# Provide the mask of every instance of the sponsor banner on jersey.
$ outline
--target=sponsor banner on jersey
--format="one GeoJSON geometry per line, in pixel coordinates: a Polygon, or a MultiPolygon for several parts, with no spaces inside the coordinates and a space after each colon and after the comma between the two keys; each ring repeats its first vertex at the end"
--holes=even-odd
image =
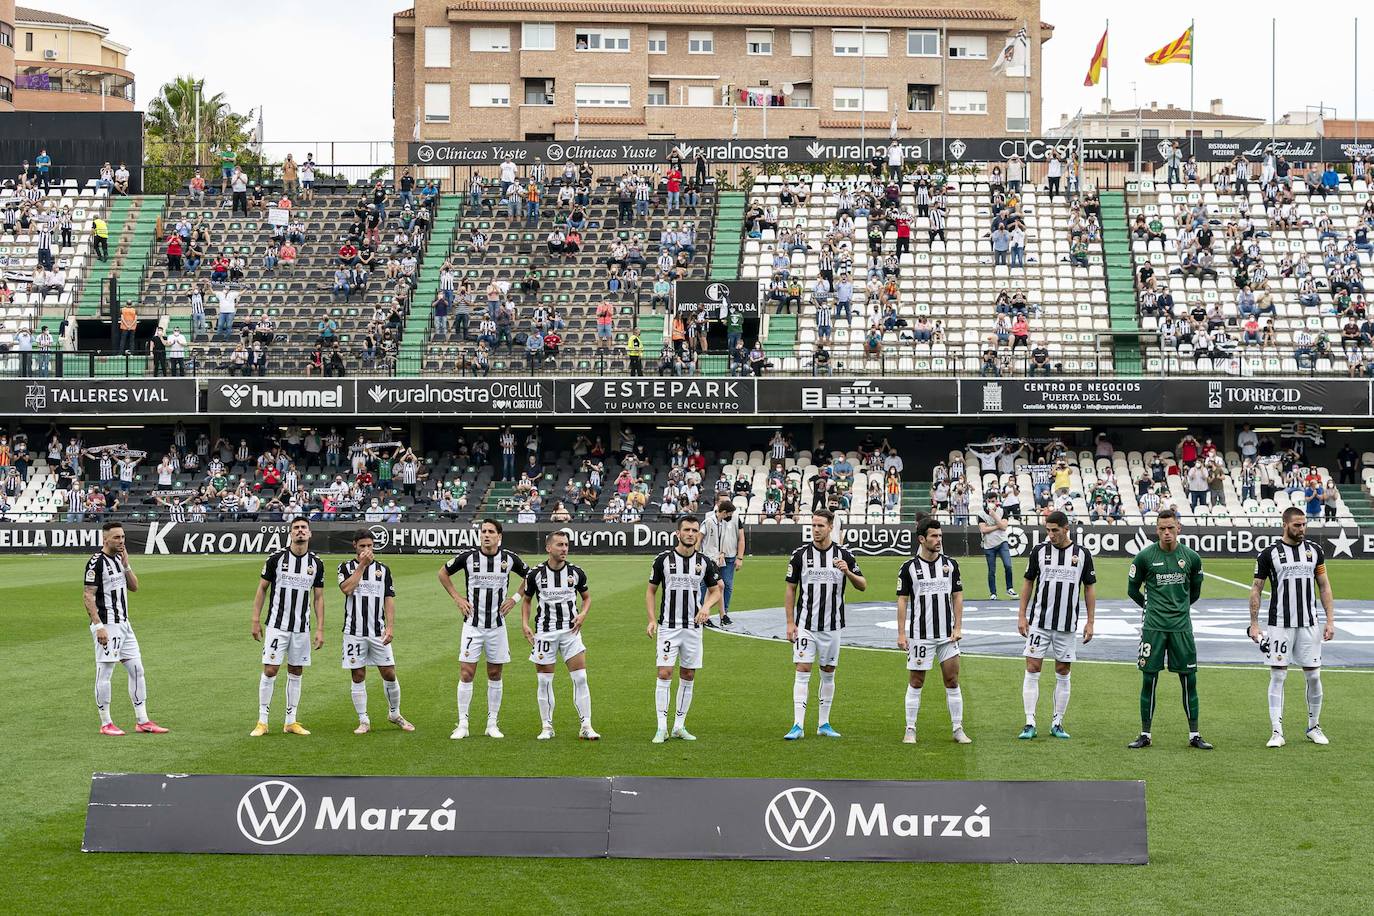
{"type": "Polygon", "coordinates": [[[707,318],[724,320],[730,311],[757,316],[759,312],[759,292],[758,283],[753,281],[695,281],[681,280],[676,283],[675,296],[675,312],[686,314],[704,314],[707,318]]]}
{"type": "Polygon", "coordinates": [[[1011,782],[983,781],[884,781],[760,779],[677,779],[616,777],[613,783],[609,856],[670,859],[775,859],[1116,864],[1146,864],[1148,860],[1144,781],[1011,782]]]}
{"type": "Polygon", "coordinates": [[[197,381],[191,378],[115,379],[79,379],[29,378],[0,380],[0,414],[17,416],[72,415],[98,415],[115,416],[179,414],[195,414],[198,410],[197,381]]]}
{"type": "Polygon", "coordinates": [[[609,779],[601,778],[361,777],[123,774],[93,774],[83,846],[85,852],[141,852],[574,857],[604,857],[607,848],[609,779]]]}
{"type": "Polygon", "coordinates": [[[1367,380],[1319,379],[1296,380],[1281,379],[1178,379],[1165,381],[1165,411],[1172,415],[1215,415],[1233,417],[1257,416],[1338,417],[1369,417],[1371,409],[1371,382],[1367,380]]]}
{"type": "Polygon", "coordinates": [[[453,378],[431,379],[422,377],[359,380],[357,402],[359,414],[464,415],[552,414],[554,409],[553,381],[548,379],[473,379],[453,378]]]}
{"type": "Polygon", "coordinates": [[[264,378],[227,377],[207,379],[207,410],[212,413],[243,415],[281,415],[285,412],[308,412],[318,415],[355,413],[355,380],[323,378],[264,378]]]}
{"type": "Polygon", "coordinates": [[[961,415],[1044,415],[1057,417],[1076,414],[1155,415],[1163,412],[1163,394],[1159,380],[1060,377],[1049,379],[966,379],[960,382],[961,415]]]}
{"type": "Polygon", "coordinates": [[[813,379],[765,378],[758,380],[758,409],[761,414],[825,416],[885,415],[958,414],[959,385],[955,380],[884,377],[847,379],[813,379]]]}
{"type": "Polygon", "coordinates": [[[558,380],[555,390],[557,412],[562,415],[679,416],[744,417],[757,413],[757,396],[755,380],[751,378],[640,378],[558,380]]]}

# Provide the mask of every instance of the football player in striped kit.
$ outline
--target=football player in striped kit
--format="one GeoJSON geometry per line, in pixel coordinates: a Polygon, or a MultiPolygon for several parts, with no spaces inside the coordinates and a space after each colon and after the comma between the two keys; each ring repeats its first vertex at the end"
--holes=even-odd
{"type": "Polygon", "coordinates": [[[814,664],[820,664],[818,736],[839,738],[840,734],[829,725],[835,687],[835,670],[839,659],[842,633],[845,625],[845,589],[850,583],[859,591],[866,590],[867,582],[852,552],[831,540],[835,514],[827,510],[818,510],[811,515],[812,541],[793,551],[787,572],[784,604],[787,637],[794,647],[793,658],[795,669],[793,696],[794,724],[784,736],[785,740],[797,740],[803,737],[811,671],[814,664]]]}
{"type": "Polygon", "coordinates": [[[368,664],[375,666],[383,683],[388,705],[388,720],[404,731],[414,731],[414,726],[400,714],[400,687],[397,678],[392,647],[395,612],[395,586],[390,568],[375,559],[373,551],[374,539],[370,531],[363,529],[355,534],[352,542],[356,558],[340,563],[338,570],[338,585],[345,598],[342,653],[342,667],[350,672],[352,701],[360,720],[354,734],[364,734],[370,731],[367,703],[366,673],[368,664]]]}
{"type": "Polygon", "coordinates": [[[322,648],[324,640],[324,563],[310,548],[311,531],[308,519],[297,515],[289,525],[289,549],[274,552],[264,563],[254,601],[251,625],[252,639],[263,642],[259,717],[250,737],[266,735],[276,676],[283,661],[288,669],[284,732],[302,736],[311,734],[296,720],[301,696],[303,668],[311,664],[311,650],[322,648]],[[268,606],[266,628],[260,623],[265,599],[268,606]],[[315,621],[313,641],[308,627],[312,608],[315,621]]]}
{"type": "Polygon", "coordinates": [[[678,517],[676,528],[677,546],[661,553],[654,559],[646,591],[647,635],[655,641],[657,666],[656,699],[657,730],[651,742],[661,745],[669,735],[667,720],[673,668],[678,667],[679,681],[672,737],[692,741],[697,740],[685,727],[686,716],[692,700],[695,674],[702,661],[702,625],[709,620],[711,608],[722,600],[722,579],[717,565],[698,551],[701,540],[700,519],[688,514],[678,517]]]}
{"type": "Polygon", "coordinates": [[[1306,737],[1317,745],[1330,744],[1319,723],[1323,694],[1320,672],[1322,643],[1334,638],[1334,601],[1321,546],[1305,538],[1306,517],[1302,509],[1293,506],[1283,513],[1283,536],[1258,554],[1249,600],[1250,624],[1246,633],[1259,645],[1271,672],[1268,696],[1272,731],[1267,747],[1282,747],[1285,743],[1282,725],[1284,685],[1289,664],[1301,665],[1305,678],[1308,719],[1306,737]],[[1265,629],[1260,627],[1259,616],[1262,588],[1267,583],[1272,591],[1265,629]],[[1324,612],[1324,624],[1319,632],[1314,607],[1319,598],[1324,612]]]}
{"type": "Polygon", "coordinates": [[[482,521],[479,528],[480,547],[457,555],[441,568],[438,575],[441,584],[456,604],[464,619],[460,655],[460,678],[457,689],[458,723],[450,737],[458,741],[469,735],[468,717],[477,663],[486,655],[488,716],[485,734],[492,738],[503,738],[498,719],[503,693],[502,667],[511,660],[505,618],[516,602],[514,595],[508,594],[509,576],[514,574],[523,580],[530,570],[519,556],[501,547],[502,527],[499,521],[489,518],[482,521]],[[465,575],[465,592],[460,593],[451,579],[461,571],[465,575]]]}
{"type": "Polygon", "coordinates": [[[1024,740],[1035,739],[1040,673],[1045,656],[1052,653],[1055,663],[1056,680],[1051,735],[1062,740],[1070,737],[1062,726],[1070,696],[1070,667],[1075,658],[1075,638],[1080,608],[1087,610],[1082,636],[1085,644],[1092,639],[1095,613],[1095,570],[1093,557],[1087,549],[1070,541],[1069,521],[1065,513],[1055,510],[1045,517],[1046,542],[1038,545],[1031,551],[1019,600],[1018,631],[1026,640],[1024,652],[1026,663],[1023,685],[1023,706],[1027,722],[1018,737],[1024,740]]]}
{"type": "Polygon", "coordinates": [[[898,647],[907,653],[908,685],[905,702],[906,724],[903,743],[916,744],[916,725],[925,675],[938,660],[943,677],[954,742],[962,744],[972,743],[963,727],[963,698],[959,682],[959,642],[962,637],[963,591],[959,564],[942,552],[942,533],[939,520],[927,516],[917,526],[918,554],[901,566],[898,576],[897,597],[898,647]]]}
{"type": "Polygon", "coordinates": [[[556,660],[562,655],[573,685],[574,704],[580,723],[579,738],[596,741],[599,737],[591,725],[591,703],[586,668],[586,650],[582,640],[582,629],[591,606],[591,597],[586,574],[580,567],[567,562],[570,540],[567,531],[553,531],[546,536],[547,559],[527,573],[520,590],[523,635],[531,645],[530,661],[537,666],[537,696],[541,721],[540,741],[554,738],[553,713],[555,706],[553,686],[556,660]],[[536,599],[539,605],[531,628],[531,605],[536,599]]]}
{"type": "Polygon", "coordinates": [[[89,617],[96,658],[95,700],[101,721],[100,735],[122,736],[126,733],[113,723],[110,713],[112,675],[116,664],[123,663],[127,671],[129,695],[136,715],[136,732],[160,734],[170,731],[149,719],[146,710],[146,686],[139,645],[128,619],[128,593],[138,591],[139,581],[129,563],[124,530],[120,522],[106,522],[102,527],[102,550],[90,557],[85,567],[83,600],[89,617]]]}

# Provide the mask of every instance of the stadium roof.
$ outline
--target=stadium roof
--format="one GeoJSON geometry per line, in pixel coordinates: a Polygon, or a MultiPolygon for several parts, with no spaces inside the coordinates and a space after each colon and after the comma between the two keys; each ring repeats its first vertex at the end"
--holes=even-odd
{"type": "MultiPolygon", "coordinates": [[[[975,8],[950,8],[852,3],[803,3],[731,2],[727,0],[709,0],[705,2],[664,2],[660,0],[536,0],[458,0],[448,6],[449,11],[500,12],[633,13],[643,14],[832,16],[860,15],[887,19],[900,18],[982,20],[992,21],[1011,20],[1015,17],[1001,11],[975,8]]],[[[414,9],[397,12],[398,17],[413,18],[414,9]]],[[[1052,30],[1052,24],[1040,22],[1041,29],[1052,30]]]]}
{"type": "Polygon", "coordinates": [[[17,6],[15,12],[16,22],[33,22],[58,25],[88,26],[100,29],[106,28],[87,21],[58,13],[26,7],[17,6]]]}

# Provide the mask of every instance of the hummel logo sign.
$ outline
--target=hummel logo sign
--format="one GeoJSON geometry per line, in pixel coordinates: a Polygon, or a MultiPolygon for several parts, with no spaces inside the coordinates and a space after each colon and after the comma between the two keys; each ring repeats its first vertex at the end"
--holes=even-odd
{"type": "Polygon", "coordinates": [[[241,406],[245,397],[252,391],[251,387],[245,384],[235,385],[226,384],[220,387],[220,391],[228,400],[232,408],[237,408],[241,406]]]}

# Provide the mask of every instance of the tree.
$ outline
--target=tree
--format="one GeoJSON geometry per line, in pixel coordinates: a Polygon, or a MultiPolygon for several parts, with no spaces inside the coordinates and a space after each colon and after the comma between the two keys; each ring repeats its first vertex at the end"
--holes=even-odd
{"type": "Polygon", "coordinates": [[[206,96],[204,79],[187,75],[178,77],[162,86],[145,110],[145,190],[152,192],[167,192],[188,181],[196,166],[214,162],[217,151],[228,145],[240,152],[240,160],[246,166],[258,164],[250,149],[249,115],[235,113],[223,93],[206,96]],[[199,123],[200,145],[196,145],[197,123],[197,96],[199,100],[199,123]]]}

